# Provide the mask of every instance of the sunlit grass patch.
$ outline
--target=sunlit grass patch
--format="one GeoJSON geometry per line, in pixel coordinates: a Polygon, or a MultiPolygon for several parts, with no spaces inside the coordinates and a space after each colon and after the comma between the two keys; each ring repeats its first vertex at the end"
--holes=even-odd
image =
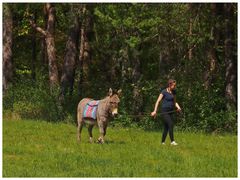
{"type": "MultiPolygon", "coordinates": [[[[180,146],[170,146],[169,138],[165,145],[161,145],[161,131],[157,132],[153,132],[130,128],[108,128],[105,144],[89,143],[87,129],[84,128],[82,134],[82,142],[78,145],[76,137],[76,128],[74,125],[61,123],[50,123],[41,121],[21,120],[15,121],[3,120],[3,176],[6,177],[237,177],[237,136],[233,135],[208,135],[200,133],[192,133],[176,132],[175,137],[180,146]]],[[[99,134],[97,128],[94,128],[93,134],[96,140],[99,134]]]]}

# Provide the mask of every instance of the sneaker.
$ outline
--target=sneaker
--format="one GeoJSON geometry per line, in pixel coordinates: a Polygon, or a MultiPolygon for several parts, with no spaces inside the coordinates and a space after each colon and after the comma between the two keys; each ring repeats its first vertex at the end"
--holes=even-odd
{"type": "Polygon", "coordinates": [[[175,145],[174,146],[178,145],[174,140],[173,142],[172,140],[171,145],[175,145]]]}
{"type": "Polygon", "coordinates": [[[165,145],[165,142],[160,143],[163,145],[165,145]]]}

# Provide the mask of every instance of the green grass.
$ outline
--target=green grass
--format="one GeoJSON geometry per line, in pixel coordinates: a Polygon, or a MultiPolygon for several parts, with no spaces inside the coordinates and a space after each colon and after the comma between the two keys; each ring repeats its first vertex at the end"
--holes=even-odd
{"type": "MultiPolygon", "coordinates": [[[[161,132],[154,132],[132,129],[109,128],[106,137],[106,143],[102,145],[95,143],[91,145],[88,141],[87,128],[83,129],[81,145],[76,142],[76,127],[69,124],[58,123],[54,124],[41,121],[21,120],[16,121],[8,120],[3,120],[3,177],[237,177],[237,136],[233,135],[207,135],[205,134],[176,132],[175,136],[179,146],[174,147],[169,145],[169,139],[165,146],[160,145],[161,132]]],[[[96,140],[98,135],[98,129],[95,127],[93,133],[96,140]]]]}

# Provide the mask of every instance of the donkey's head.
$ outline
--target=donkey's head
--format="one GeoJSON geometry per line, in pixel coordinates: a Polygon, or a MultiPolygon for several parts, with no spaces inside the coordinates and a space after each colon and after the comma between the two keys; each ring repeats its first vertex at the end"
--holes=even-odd
{"type": "Polygon", "coordinates": [[[118,105],[120,101],[120,97],[122,90],[118,90],[117,93],[113,93],[112,89],[110,88],[108,93],[109,99],[109,113],[114,117],[118,115],[118,105]]]}

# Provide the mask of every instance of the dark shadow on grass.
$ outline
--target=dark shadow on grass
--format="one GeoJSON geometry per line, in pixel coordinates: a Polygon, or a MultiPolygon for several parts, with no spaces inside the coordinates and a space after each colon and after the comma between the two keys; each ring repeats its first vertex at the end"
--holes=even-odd
{"type": "MultiPolygon", "coordinates": [[[[103,145],[106,144],[126,144],[126,142],[124,141],[116,141],[110,140],[106,140],[103,145]]],[[[96,141],[96,142],[93,143],[95,144],[102,144],[96,141]]]]}

